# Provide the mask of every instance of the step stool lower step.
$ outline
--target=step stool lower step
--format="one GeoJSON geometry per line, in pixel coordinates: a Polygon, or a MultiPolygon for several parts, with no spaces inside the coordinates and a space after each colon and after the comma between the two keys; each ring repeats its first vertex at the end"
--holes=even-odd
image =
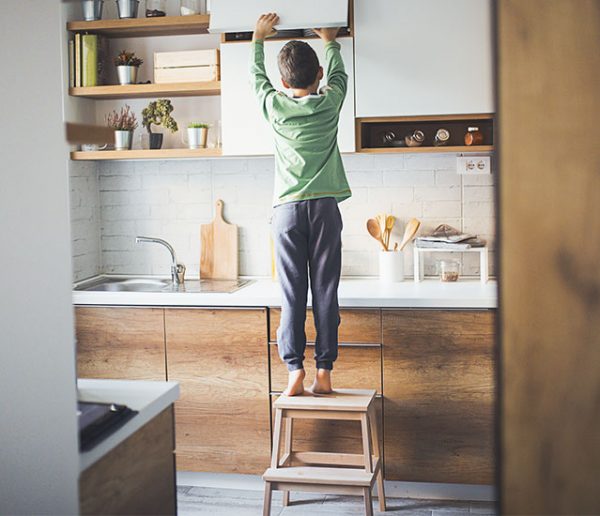
{"type": "Polygon", "coordinates": [[[310,484],[332,485],[366,487],[372,487],[378,469],[379,463],[377,462],[374,466],[372,473],[367,472],[363,469],[352,468],[299,466],[279,468],[268,468],[262,477],[266,482],[283,483],[310,484]]]}

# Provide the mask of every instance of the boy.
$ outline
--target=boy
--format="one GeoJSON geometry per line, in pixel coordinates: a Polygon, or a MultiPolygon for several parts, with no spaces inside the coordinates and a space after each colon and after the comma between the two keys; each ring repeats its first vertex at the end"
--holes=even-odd
{"type": "Polygon", "coordinates": [[[293,92],[293,98],[275,90],[265,72],[263,40],[272,34],[278,19],[276,13],[261,15],[257,22],[252,44],[251,81],[264,115],[273,128],[275,139],[275,193],[272,223],[277,269],[282,291],[281,321],[277,333],[280,356],[288,367],[289,379],[285,395],[291,396],[303,394],[305,373],[303,367],[306,336],[304,331],[309,276],[312,294],[312,305],[317,335],[315,344],[316,376],[311,389],[313,393],[331,393],[331,370],[337,357],[339,314],[337,292],[341,270],[341,239],[342,221],[337,203],[351,196],[337,143],[337,128],[340,110],[347,92],[347,79],[340,53],[340,45],[335,41],[338,29],[314,29],[325,43],[327,86],[318,91],[323,70],[313,49],[303,41],[290,41],[279,52],[278,60],[283,86],[293,92]]]}

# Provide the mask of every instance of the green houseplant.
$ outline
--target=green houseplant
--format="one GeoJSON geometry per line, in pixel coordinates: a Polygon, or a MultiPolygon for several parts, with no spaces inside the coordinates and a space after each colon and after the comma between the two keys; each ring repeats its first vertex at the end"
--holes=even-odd
{"type": "Polygon", "coordinates": [[[135,84],[137,81],[137,76],[139,68],[143,63],[143,59],[135,56],[135,53],[122,50],[114,60],[115,65],[117,68],[118,79],[120,85],[135,84]]]}
{"type": "Polygon", "coordinates": [[[131,110],[130,105],[125,105],[118,111],[114,110],[106,116],[107,125],[115,131],[115,150],[131,150],[133,139],[133,132],[139,126],[135,115],[131,110]]]}
{"type": "Polygon", "coordinates": [[[142,124],[147,130],[149,134],[149,145],[150,149],[160,149],[163,141],[163,134],[157,133],[153,133],[151,129],[152,125],[160,126],[164,127],[173,133],[179,129],[176,121],[171,115],[174,109],[169,99],[159,99],[150,103],[142,112],[143,119],[142,124]]]}
{"type": "Polygon", "coordinates": [[[209,124],[200,122],[189,122],[187,129],[187,142],[184,138],[184,143],[187,144],[190,149],[206,148],[209,124]]]}

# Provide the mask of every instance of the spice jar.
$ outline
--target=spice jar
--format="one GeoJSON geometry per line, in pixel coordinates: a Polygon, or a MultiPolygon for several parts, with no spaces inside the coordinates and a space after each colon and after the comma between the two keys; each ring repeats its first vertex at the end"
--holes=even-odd
{"type": "Polygon", "coordinates": [[[440,260],[437,265],[439,270],[440,280],[443,282],[455,282],[459,279],[460,273],[460,262],[453,260],[440,260]]]}
{"type": "Polygon", "coordinates": [[[146,17],[162,17],[166,16],[166,0],[146,0],[146,17]]]}
{"type": "Polygon", "coordinates": [[[417,129],[410,135],[406,135],[405,140],[406,146],[411,147],[416,147],[422,145],[425,139],[425,135],[423,131],[417,129]]]}
{"type": "Polygon", "coordinates": [[[480,127],[468,127],[467,132],[464,137],[465,145],[469,146],[476,145],[483,145],[483,135],[479,128],[480,127]]]}
{"type": "Polygon", "coordinates": [[[447,129],[441,128],[436,132],[436,134],[434,138],[434,146],[442,146],[447,144],[449,140],[450,136],[450,132],[447,129]]]}

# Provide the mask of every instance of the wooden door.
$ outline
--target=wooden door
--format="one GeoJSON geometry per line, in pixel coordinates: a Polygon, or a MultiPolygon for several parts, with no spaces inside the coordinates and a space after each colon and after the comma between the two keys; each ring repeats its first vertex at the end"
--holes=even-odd
{"type": "Polygon", "coordinates": [[[96,378],[142,380],[166,380],[164,325],[164,312],[162,308],[98,307],[76,307],[75,312],[77,351],[77,368],[78,378],[96,378]]]}
{"type": "Polygon", "coordinates": [[[494,484],[494,434],[493,430],[494,388],[493,358],[494,338],[493,311],[383,310],[382,315],[383,337],[383,362],[385,445],[386,462],[385,475],[388,480],[480,484],[494,484]]]}
{"type": "Polygon", "coordinates": [[[356,117],[489,113],[494,111],[492,74],[493,66],[491,5],[490,0],[354,0],[356,89],[356,117]]]}
{"type": "Polygon", "coordinates": [[[270,450],[270,428],[268,378],[268,342],[266,309],[165,309],[165,318],[168,379],[180,382],[181,395],[176,405],[177,466],[179,470],[191,471],[262,474],[269,464],[270,450]]]}
{"type": "Polygon", "coordinates": [[[500,289],[501,400],[500,417],[501,439],[501,511],[506,514],[600,514],[600,491],[597,484],[600,467],[600,151],[597,134],[600,117],[600,3],[596,0],[561,1],[531,0],[499,0],[498,11],[499,172],[500,248],[500,289]]]}

